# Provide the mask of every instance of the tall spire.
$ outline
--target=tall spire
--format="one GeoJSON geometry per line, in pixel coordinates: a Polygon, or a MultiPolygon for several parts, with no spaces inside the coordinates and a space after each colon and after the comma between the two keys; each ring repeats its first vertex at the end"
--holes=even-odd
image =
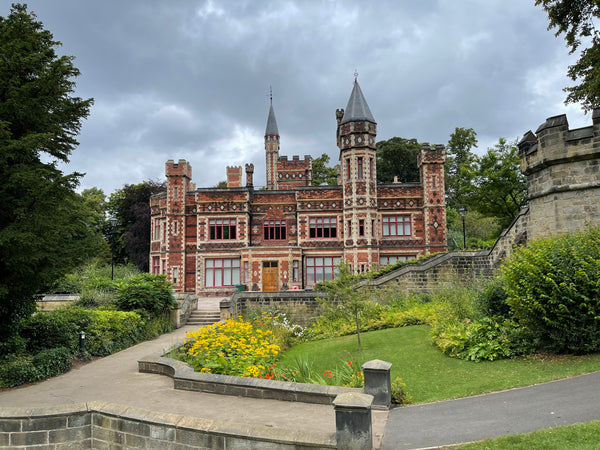
{"type": "Polygon", "coordinates": [[[364,120],[376,123],[371,112],[360,87],[357,81],[357,73],[355,75],[354,85],[346,108],[341,123],[342,124],[353,121],[364,120]]]}
{"type": "Polygon", "coordinates": [[[270,87],[270,107],[265,134],[265,136],[272,135],[279,136],[277,124],[273,107],[272,96],[272,90],[270,87]]]}

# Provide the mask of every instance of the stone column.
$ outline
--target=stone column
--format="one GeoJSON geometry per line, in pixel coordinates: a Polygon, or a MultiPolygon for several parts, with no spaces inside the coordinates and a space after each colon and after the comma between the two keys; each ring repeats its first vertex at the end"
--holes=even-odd
{"type": "Polygon", "coordinates": [[[363,364],[362,368],[364,376],[364,393],[374,396],[373,409],[389,409],[391,402],[391,385],[390,372],[392,364],[391,363],[379,360],[373,360],[363,364]]]}
{"type": "Polygon", "coordinates": [[[351,392],[338,395],[333,402],[335,410],[336,424],[336,434],[337,448],[347,450],[373,450],[372,428],[371,405],[373,401],[372,395],[351,392]]]}

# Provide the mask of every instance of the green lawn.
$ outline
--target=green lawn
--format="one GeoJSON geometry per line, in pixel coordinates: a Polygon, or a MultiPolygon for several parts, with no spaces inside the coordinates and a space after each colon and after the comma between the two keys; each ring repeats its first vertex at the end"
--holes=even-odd
{"type": "Polygon", "coordinates": [[[361,363],[376,359],[392,362],[392,380],[396,377],[401,377],[406,384],[406,390],[415,403],[429,402],[473,395],[543,382],[600,370],[600,354],[583,356],[533,357],[487,362],[469,362],[448,357],[442,354],[431,342],[429,326],[412,326],[407,327],[383,330],[361,334],[362,352],[357,352],[357,341],[355,335],[326,340],[314,341],[292,347],[283,353],[278,363],[279,367],[292,367],[296,357],[307,358],[320,373],[351,361],[361,363]]]}
{"type": "Polygon", "coordinates": [[[476,443],[453,447],[463,450],[494,450],[498,449],[525,450],[535,449],[554,450],[560,450],[567,449],[571,450],[598,449],[599,445],[598,441],[598,437],[600,433],[600,421],[596,421],[587,423],[541,430],[525,434],[519,434],[481,441],[476,443]]]}

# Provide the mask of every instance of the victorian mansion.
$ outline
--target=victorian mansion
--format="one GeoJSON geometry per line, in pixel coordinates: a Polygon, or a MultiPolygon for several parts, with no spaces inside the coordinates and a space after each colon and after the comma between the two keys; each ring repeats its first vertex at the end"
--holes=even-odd
{"type": "Polygon", "coordinates": [[[266,189],[255,190],[253,186],[254,164],[245,164],[245,177],[241,167],[227,167],[227,188],[196,188],[192,181],[192,167],[184,160],[166,162],[167,191],[151,198],[152,223],[150,263],[152,272],[166,274],[178,292],[193,292],[201,296],[229,295],[237,289],[268,291],[311,288],[315,283],[334,278],[337,264],[344,260],[356,272],[366,271],[375,266],[387,265],[424,254],[447,250],[444,178],[445,147],[424,145],[418,157],[420,183],[376,184],[376,122],[356,79],[346,109],[336,111],[339,158],[338,184],[334,186],[312,186],[312,161],[310,156],[288,158],[280,155],[280,138],[272,103],[269,111],[265,135],[266,189]]]}

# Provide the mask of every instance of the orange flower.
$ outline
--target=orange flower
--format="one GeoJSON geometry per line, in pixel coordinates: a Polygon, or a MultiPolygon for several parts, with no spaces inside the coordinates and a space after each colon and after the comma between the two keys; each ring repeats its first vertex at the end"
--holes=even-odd
{"type": "Polygon", "coordinates": [[[351,366],[352,365],[352,361],[348,361],[348,363],[347,364],[351,366]]]}

